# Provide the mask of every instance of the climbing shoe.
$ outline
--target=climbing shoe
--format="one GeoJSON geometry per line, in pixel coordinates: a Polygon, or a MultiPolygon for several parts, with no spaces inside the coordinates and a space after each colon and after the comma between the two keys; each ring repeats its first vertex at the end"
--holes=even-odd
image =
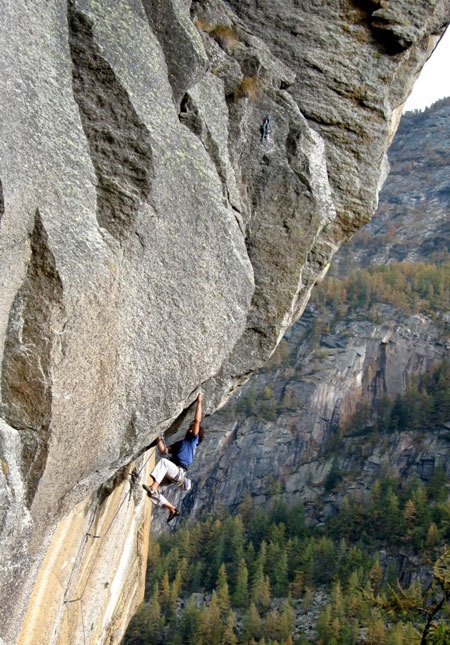
{"type": "Polygon", "coordinates": [[[170,511],[167,521],[167,523],[171,522],[174,518],[180,515],[180,513],[177,509],[173,509],[175,510],[170,511]]]}

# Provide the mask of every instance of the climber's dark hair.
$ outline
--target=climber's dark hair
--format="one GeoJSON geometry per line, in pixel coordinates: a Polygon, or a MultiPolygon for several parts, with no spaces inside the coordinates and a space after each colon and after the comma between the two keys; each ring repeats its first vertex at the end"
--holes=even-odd
{"type": "MultiPolygon", "coordinates": [[[[198,443],[200,444],[203,440],[205,435],[205,431],[203,427],[200,424],[198,435],[199,438],[198,443]]],[[[186,433],[185,438],[186,440],[192,433],[192,429],[195,425],[195,421],[193,421],[190,425],[186,433]]]]}

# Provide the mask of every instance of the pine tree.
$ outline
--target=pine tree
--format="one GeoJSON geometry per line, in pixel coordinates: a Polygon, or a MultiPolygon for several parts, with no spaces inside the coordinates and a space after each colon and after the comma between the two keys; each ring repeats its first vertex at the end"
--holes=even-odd
{"type": "Polygon", "coordinates": [[[340,472],[339,461],[336,455],[333,459],[330,470],[327,475],[324,487],[327,492],[334,490],[338,483],[342,478],[340,472]]]}
{"type": "Polygon", "coordinates": [[[294,575],[294,579],[290,585],[290,592],[294,598],[301,598],[304,588],[304,573],[301,569],[297,569],[294,575]]]}
{"type": "Polygon", "coordinates": [[[159,583],[159,579],[160,580],[163,573],[163,566],[161,560],[161,548],[159,543],[151,543],[149,547],[149,553],[147,565],[146,586],[146,592],[149,593],[153,590],[155,583],[159,583]]]}
{"type": "Polygon", "coordinates": [[[240,560],[239,566],[235,589],[233,596],[233,602],[236,607],[247,607],[249,602],[248,583],[248,572],[244,558],[240,560]]]}
{"type": "Polygon", "coordinates": [[[384,622],[377,608],[372,608],[369,621],[367,626],[367,630],[366,641],[368,645],[382,645],[386,642],[387,632],[384,622]]]}
{"type": "Polygon", "coordinates": [[[378,558],[369,572],[369,578],[372,590],[373,595],[376,596],[380,590],[380,586],[383,577],[383,573],[378,558]]]}
{"type": "Polygon", "coordinates": [[[267,605],[266,598],[266,591],[264,571],[262,564],[259,563],[254,575],[251,586],[251,600],[259,610],[267,605]]]}
{"type": "Polygon", "coordinates": [[[227,580],[227,576],[226,569],[224,564],[222,564],[219,569],[218,580],[217,578],[216,587],[217,601],[219,608],[221,616],[223,617],[229,613],[230,607],[230,603],[229,590],[227,580]]]}
{"type": "Polygon", "coordinates": [[[322,536],[319,540],[314,543],[314,579],[319,583],[324,584],[330,582],[333,577],[336,564],[334,553],[334,545],[331,539],[324,536],[322,536]]]}
{"type": "Polygon", "coordinates": [[[249,491],[247,491],[243,500],[239,505],[238,512],[244,524],[247,526],[254,512],[254,508],[253,499],[249,491]]]}
{"type": "Polygon", "coordinates": [[[253,545],[254,549],[258,550],[262,541],[264,540],[269,524],[269,520],[267,512],[259,505],[255,510],[255,511],[247,528],[248,538],[249,542],[253,545]]]}
{"type": "Polygon", "coordinates": [[[391,411],[390,426],[389,430],[395,431],[397,430],[402,431],[407,429],[408,413],[405,401],[401,395],[397,395],[394,401],[391,411]]]}
{"type": "Polygon", "coordinates": [[[287,552],[284,547],[279,553],[276,566],[274,568],[271,578],[273,585],[273,592],[275,597],[279,598],[287,596],[289,586],[288,577],[288,569],[287,552]]]}
{"type": "Polygon", "coordinates": [[[438,544],[440,540],[440,536],[439,531],[435,523],[434,522],[430,524],[430,525],[427,532],[426,542],[426,546],[429,547],[434,547],[438,544]]]}
{"type": "Polygon", "coordinates": [[[304,573],[305,586],[309,586],[312,584],[314,577],[314,564],[315,546],[315,542],[314,538],[310,538],[303,544],[303,548],[299,556],[299,563],[300,567],[304,573]]]}
{"type": "Polygon", "coordinates": [[[442,465],[439,465],[435,467],[427,485],[427,495],[429,500],[444,501],[446,497],[446,491],[445,484],[446,486],[447,477],[446,472],[442,465]]]}
{"type": "Polygon", "coordinates": [[[333,643],[333,637],[336,644],[336,639],[333,633],[332,625],[333,619],[331,606],[329,603],[325,608],[320,614],[316,624],[316,629],[318,638],[320,643],[327,644],[333,643]]]}
{"type": "Polygon", "coordinates": [[[218,572],[221,565],[225,559],[224,553],[226,536],[223,530],[223,522],[217,518],[209,528],[204,539],[205,550],[204,548],[206,574],[202,582],[207,588],[212,589],[218,576],[218,572]]]}
{"type": "Polygon", "coordinates": [[[147,629],[147,635],[150,642],[158,640],[159,635],[166,622],[165,617],[161,615],[161,608],[156,594],[154,594],[149,602],[148,609],[146,613],[147,629]]]}
{"type": "Polygon", "coordinates": [[[349,618],[354,619],[362,618],[362,608],[364,604],[363,596],[361,588],[360,578],[357,571],[353,571],[349,578],[346,593],[346,613],[349,618]]]}
{"type": "Polygon", "coordinates": [[[190,559],[193,555],[192,550],[193,548],[191,532],[189,528],[184,528],[177,532],[177,539],[180,551],[183,556],[190,559]]]}
{"type": "Polygon", "coordinates": [[[181,616],[179,627],[179,634],[184,645],[198,645],[199,642],[198,637],[198,630],[200,619],[200,611],[197,607],[194,599],[192,595],[188,600],[181,616]]]}
{"type": "Polygon", "coordinates": [[[178,570],[170,588],[169,607],[169,611],[170,615],[174,615],[176,612],[178,600],[181,594],[181,586],[182,582],[181,577],[181,572],[178,570]]]}
{"type": "Polygon", "coordinates": [[[274,608],[266,615],[263,626],[263,631],[264,635],[269,639],[269,642],[273,642],[274,640],[278,639],[279,631],[279,613],[274,608]]]}
{"type": "Polygon", "coordinates": [[[124,641],[124,645],[139,645],[152,642],[157,642],[164,624],[164,619],[161,615],[160,607],[157,593],[152,596],[152,598],[148,604],[142,603],[139,607],[128,628],[124,641]]]}
{"type": "Polygon", "coordinates": [[[168,572],[164,571],[163,577],[159,594],[159,601],[164,612],[170,612],[170,596],[171,598],[170,590],[170,586],[168,572]]]}
{"type": "Polygon", "coordinates": [[[248,642],[252,639],[259,639],[261,635],[262,625],[261,619],[258,611],[254,603],[251,601],[248,611],[244,614],[243,623],[243,636],[244,642],[248,642]]]}
{"type": "Polygon", "coordinates": [[[392,626],[389,630],[386,638],[385,645],[410,645],[419,642],[420,636],[418,632],[411,623],[398,623],[392,626]]]}
{"type": "Polygon", "coordinates": [[[417,511],[414,503],[410,498],[405,505],[404,514],[407,526],[407,530],[410,531],[413,529],[415,524],[417,515],[417,511]]]}
{"type": "Polygon", "coordinates": [[[270,580],[267,574],[264,579],[263,592],[259,599],[261,610],[265,612],[270,608],[271,600],[271,593],[270,580]]]}
{"type": "Polygon", "coordinates": [[[294,611],[291,603],[289,597],[283,601],[281,606],[279,618],[279,629],[278,636],[281,641],[287,642],[291,637],[292,632],[294,627],[294,611]]]}
{"type": "Polygon", "coordinates": [[[216,592],[213,591],[209,605],[206,609],[207,629],[207,636],[205,633],[204,643],[221,643],[223,628],[222,626],[221,613],[216,592]]]}
{"type": "Polygon", "coordinates": [[[227,566],[228,579],[230,586],[234,589],[236,584],[239,568],[239,564],[244,555],[244,547],[245,541],[242,520],[240,516],[230,517],[225,518],[223,525],[224,541],[224,548],[223,552],[224,560],[227,566]]]}
{"type": "Polygon", "coordinates": [[[292,509],[288,509],[286,524],[287,534],[290,537],[304,538],[308,531],[306,526],[304,506],[302,502],[296,504],[292,509]]]}
{"type": "Polygon", "coordinates": [[[331,599],[332,603],[333,614],[341,618],[345,615],[345,605],[341,585],[339,579],[333,587],[331,599]]]}
{"type": "Polygon", "coordinates": [[[220,645],[237,645],[238,641],[237,637],[235,633],[236,619],[234,612],[230,610],[227,615],[220,645]]]}
{"type": "Polygon", "coordinates": [[[379,537],[386,539],[395,540],[399,540],[405,535],[405,526],[404,517],[400,512],[399,500],[396,494],[390,489],[384,500],[385,505],[383,518],[384,522],[383,530],[379,537]]]}

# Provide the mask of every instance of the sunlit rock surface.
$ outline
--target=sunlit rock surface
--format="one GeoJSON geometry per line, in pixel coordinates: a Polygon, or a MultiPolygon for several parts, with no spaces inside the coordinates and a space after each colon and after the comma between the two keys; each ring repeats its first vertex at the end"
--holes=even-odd
{"type": "MultiPolygon", "coordinates": [[[[315,282],[340,244],[371,216],[386,168],[385,155],[412,84],[449,18],[449,2],[365,2],[191,2],[184,0],[36,0],[4,1],[1,24],[0,251],[1,447],[0,524],[2,546],[0,612],[4,642],[13,643],[23,633],[51,563],[54,541],[72,522],[82,534],[85,525],[78,523],[79,503],[86,504],[148,445],[158,431],[178,426],[201,386],[211,411],[270,355],[285,330],[300,316],[315,282]],[[273,126],[265,139],[260,128],[269,115],[273,126]]],[[[82,642],[78,622],[67,633],[56,619],[43,629],[51,642],[82,642]]],[[[99,623],[112,614],[99,603],[93,578],[83,609],[99,623]]],[[[129,521],[120,538],[128,545],[141,524],[129,521]]],[[[125,624],[133,602],[128,599],[116,620],[125,624]]],[[[136,513],[143,513],[143,497],[136,499],[136,513]]],[[[69,557],[76,559],[77,540],[69,557]]]]}

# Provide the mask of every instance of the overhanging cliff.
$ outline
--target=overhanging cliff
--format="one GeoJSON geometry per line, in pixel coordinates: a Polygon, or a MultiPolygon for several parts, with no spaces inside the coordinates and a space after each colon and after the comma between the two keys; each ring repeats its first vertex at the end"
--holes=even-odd
{"type": "MultiPolygon", "coordinates": [[[[35,611],[28,601],[37,603],[44,568],[61,531],[80,513],[80,503],[91,512],[98,492],[142,451],[156,433],[179,424],[201,386],[210,413],[271,354],[285,330],[302,314],[312,288],[338,247],[371,217],[386,168],[385,155],[412,84],[450,17],[450,1],[355,2],[236,2],[173,0],[19,0],[3,2],[2,21],[0,216],[1,452],[0,488],[2,557],[0,606],[3,639],[12,644],[35,611]]],[[[47,626],[51,642],[85,642],[85,624],[62,632],[57,621],[47,626]]],[[[129,517],[121,534],[125,542],[143,526],[129,517]]],[[[78,545],[60,565],[75,564],[78,545]]],[[[136,513],[143,515],[144,499],[135,499],[136,513]]],[[[106,617],[92,612],[84,607],[93,623],[106,617]]],[[[119,617],[125,625],[131,601],[119,617]]],[[[98,512],[109,514],[103,499],[98,512]]],[[[117,642],[120,625],[109,642],[117,642]]],[[[92,608],[97,600],[92,582],[92,608]]]]}

